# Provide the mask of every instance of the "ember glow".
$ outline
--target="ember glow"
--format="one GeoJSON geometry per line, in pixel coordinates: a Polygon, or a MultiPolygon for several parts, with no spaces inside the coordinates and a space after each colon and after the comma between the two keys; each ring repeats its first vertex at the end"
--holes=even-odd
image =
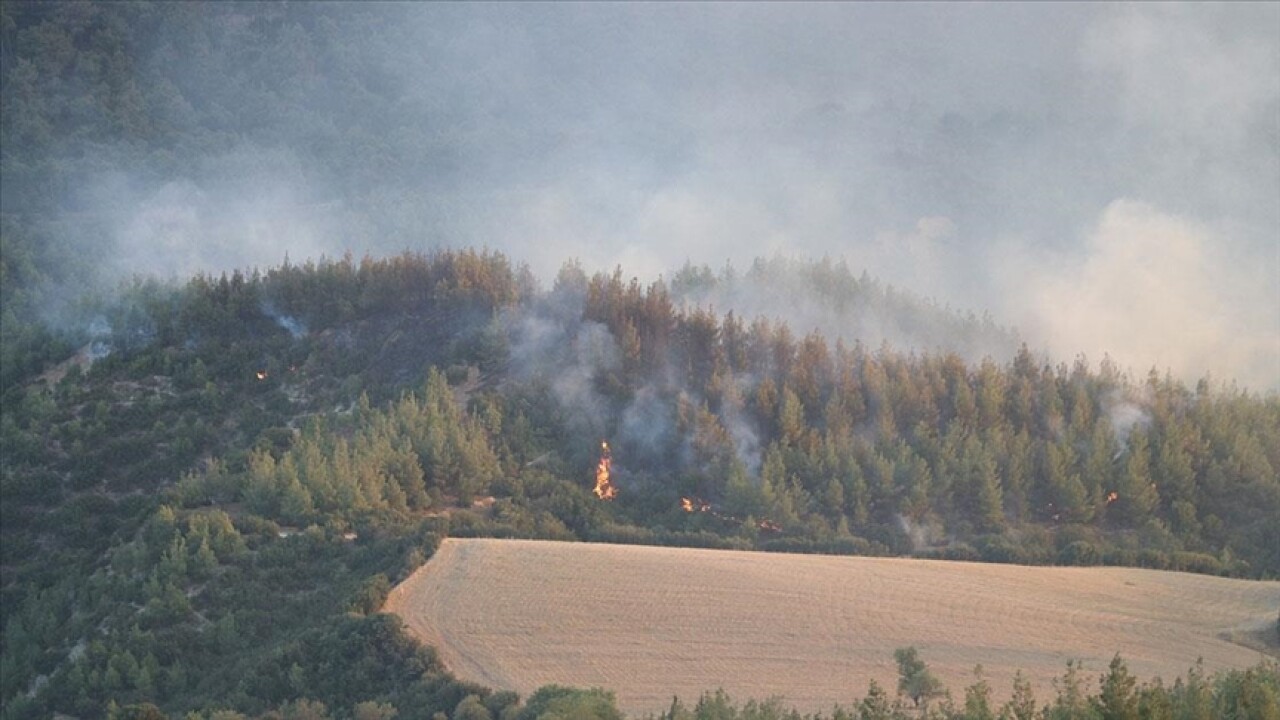
{"type": "Polygon", "coordinates": [[[1109,505],[1117,500],[1119,496],[1117,492],[1113,491],[1106,496],[1106,504],[1109,505]]]}
{"type": "Polygon", "coordinates": [[[599,499],[607,501],[614,499],[617,494],[617,488],[610,482],[611,458],[611,452],[607,442],[601,441],[601,456],[596,471],[596,482],[593,492],[599,499]]]}
{"type": "Polygon", "coordinates": [[[260,370],[256,372],[256,378],[260,381],[264,380],[269,376],[265,370],[260,370]]]}
{"type": "MultiPolygon", "coordinates": [[[[723,513],[717,510],[711,503],[696,496],[681,497],[681,509],[687,513],[707,513],[717,518],[728,522],[746,525],[748,521],[736,516],[723,513]]],[[[772,520],[771,519],[754,520],[754,525],[759,529],[771,532],[781,532],[783,528],[772,520]]]]}
{"type": "Polygon", "coordinates": [[[681,503],[682,509],[686,512],[711,512],[712,508],[711,504],[697,497],[681,497],[681,503]]]}
{"type": "Polygon", "coordinates": [[[774,532],[781,532],[783,528],[778,524],[768,519],[762,519],[757,522],[758,529],[774,532]]]}

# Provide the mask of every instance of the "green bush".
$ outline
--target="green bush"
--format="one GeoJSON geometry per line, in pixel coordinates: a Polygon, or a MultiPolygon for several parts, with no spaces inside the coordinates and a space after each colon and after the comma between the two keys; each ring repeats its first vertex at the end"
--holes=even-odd
{"type": "Polygon", "coordinates": [[[384,603],[391,589],[391,585],[387,576],[381,572],[367,579],[356,592],[349,606],[352,611],[366,615],[370,615],[379,611],[384,603]]]}
{"type": "Polygon", "coordinates": [[[1203,553],[1181,551],[1173,553],[1171,561],[1171,569],[1187,572],[1215,575],[1221,574],[1223,569],[1220,561],[1214,556],[1203,553]]]}
{"type": "Polygon", "coordinates": [[[1142,549],[1137,556],[1137,564],[1139,567],[1163,570],[1168,569],[1170,565],[1170,560],[1168,555],[1161,551],[1153,549],[1142,549]]]}
{"type": "Polygon", "coordinates": [[[1058,556],[1058,562],[1063,565],[1084,566],[1098,565],[1101,557],[1092,543],[1081,540],[1077,540],[1070,543],[1061,550],[1058,556]]]}
{"type": "Polygon", "coordinates": [[[518,716],[518,720],[623,720],[623,714],[617,709],[615,698],[612,692],[597,688],[585,690],[553,685],[548,685],[540,688],[530,695],[525,707],[518,716]]]}

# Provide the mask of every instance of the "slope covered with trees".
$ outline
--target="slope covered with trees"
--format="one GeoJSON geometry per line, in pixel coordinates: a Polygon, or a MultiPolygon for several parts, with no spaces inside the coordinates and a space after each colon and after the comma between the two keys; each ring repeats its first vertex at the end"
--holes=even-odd
{"type": "Polygon", "coordinates": [[[2,408],[4,687],[17,717],[39,709],[92,714],[108,703],[148,699],[174,711],[230,702],[252,713],[301,696],[343,707],[433,693],[420,707],[443,708],[463,698],[384,618],[368,617],[391,582],[422,562],[441,535],[490,535],[847,553],[900,554],[1024,563],[1121,564],[1260,577],[1278,574],[1280,408],[1276,400],[1203,381],[1194,388],[1155,374],[1135,381],[1104,365],[1048,366],[1025,348],[1008,364],[829,341],[817,332],[796,338],[785,324],[676,305],[669,288],[566,265],[549,291],[497,254],[445,252],[380,259],[324,261],[170,285],[142,281],[101,312],[110,332],[85,340],[80,354],[7,386],[2,408]],[[360,656],[325,665],[316,659],[366,632],[370,650],[411,662],[404,680],[358,690],[327,679],[337,666],[359,674],[360,656]],[[593,495],[602,438],[611,444],[611,503],[593,495]]]}
{"type": "Polygon", "coordinates": [[[270,232],[295,223],[325,228],[363,247],[405,247],[429,233],[411,209],[460,171],[471,121],[410,87],[376,41],[413,46],[404,7],[351,4],[40,3],[0,2],[0,460],[0,697],[7,717],[104,716],[110,704],[153,702],[171,712],[228,706],[252,714],[308,697],[344,716],[394,703],[403,716],[507,714],[515,699],[457,685],[389,620],[370,615],[387,585],[424,560],[441,535],[476,534],[808,551],[923,555],[1034,563],[1115,563],[1260,577],[1280,575],[1280,401],[1206,379],[1191,387],[1159,373],[1133,379],[1108,364],[1050,365],[988,320],[958,315],[832,263],[760,262],[742,277],[690,266],[652,285],[567,264],[550,290],[500,254],[466,251],[320,260],[169,282],[143,277],[106,292],[121,270],[148,268],[151,255],[176,248],[219,267],[217,251],[262,229],[238,223],[254,212],[270,232]],[[592,494],[603,439],[612,444],[613,503],[592,494]],[[802,313],[758,305],[762,288],[804,298],[802,313]],[[255,205],[280,172],[300,181],[295,193],[255,205]],[[407,114],[430,118],[434,135],[399,121],[407,114]]]}
{"type": "Polygon", "coordinates": [[[458,172],[446,138],[462,129],[464,120],[413,94],[391,48],[415,46],[409,6],[368,7],[357,4],[89,3],[6,2],[0,8],[0,205],[0,374],[5,385],[61,351],[39,320],[83,327],[78,295],[85,289],[109,289],[117,278],[139,271],[186,272],[184,261],[199,257],[203,267],[228,267],[243,261],[246,244],[272,248],[266,235],[305,228],[313,240],[344,237],[344,246],[404,248],[428,231],[400,210],[458,172]],[[440,128],[435,139],[402,122],[407,112],[440,128]],[[280,177],[289,178],[290,190],[280,190],[280,177]]]}

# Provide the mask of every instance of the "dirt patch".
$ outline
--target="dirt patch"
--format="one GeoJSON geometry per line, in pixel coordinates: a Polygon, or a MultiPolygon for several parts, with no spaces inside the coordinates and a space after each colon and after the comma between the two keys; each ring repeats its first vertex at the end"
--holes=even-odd
{"type": "Polygon", "coordinates": [[[702,691],[722,687],[738,700],[779,695],[803,711],[825,710],[863,696],[872,677],[892,691],[897,686],[893,649],[912,644],[958,698],[980,663],[998,698],[1007,698],[1016,669],[1029,676],[1041,701],[1049,699],[1068,659],[1083,660],[1087,676],[1093,681],[1119,651],[1137,676],[1173,679],[1203,658],[1207,670],[1254,665],[1262,656],[1230,635],[1273,621],[1280,602],[1280,584],[1126,568],[1047,568],[905,559],[833,557],[537,541],[449,539],[429,563],[392,591],[385,610],[401,615],[413,632],[438,649],[443,660],[460,678],[526,694],[547,682],[614,689],[622,708],[633,715],[665,710],[673,693],[693,701],[702,691]]]}

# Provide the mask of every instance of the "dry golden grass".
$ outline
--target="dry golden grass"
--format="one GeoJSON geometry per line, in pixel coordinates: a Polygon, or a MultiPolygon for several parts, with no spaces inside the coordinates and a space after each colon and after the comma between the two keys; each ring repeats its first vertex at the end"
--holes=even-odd
{"type": "Polygon", "coordinates": [[[790,555],[633,546],[478,539],[446,541],[429,563],[391,592],[385,610],[401,615],[414,633],[437,648],[445,664],[461,678],[525,694],[548,682],[614,689],[621,708],[631,714],[664,711],[674,693],[692,701],[704,690],[722,687],[738,700],[779,695],[802,711],[826,710],[864,695],[872,677],[892,692],[897,685],[893,649],[912,644],[958,698],[973,680],[973,666],[981,664],[998,697],[1007,698],[1016,669],[1026,672],[1042,702],[1052,696],[1052,679],[1061,675],[1068,659],[1082,660],[1091,684],[1119,651],[1137,676],[1173,679],[1203,657],[1207,670],[1255,665],[1261,653],[1228,640],[1276,623],[1280,584],[1125,568],[1047,568],[919,560],[790,555]]]}

